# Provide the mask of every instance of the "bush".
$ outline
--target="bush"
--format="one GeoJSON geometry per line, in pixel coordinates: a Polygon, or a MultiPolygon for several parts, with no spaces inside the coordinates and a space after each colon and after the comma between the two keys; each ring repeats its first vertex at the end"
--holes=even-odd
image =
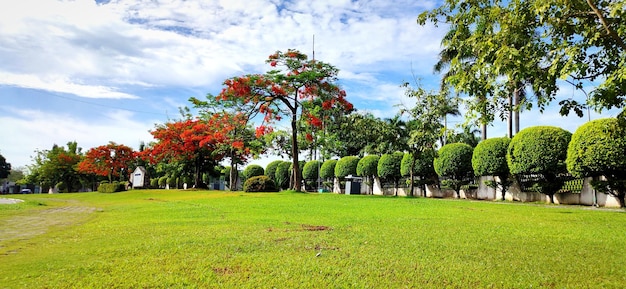
{"type": "Polygon", "coordinates": [[[486,185],[495,189],[499,187],[501,188],[502,196],[503,201],[505,198],[505,194],[508,188],[512,183],[509,177],[510,174],[508,164],[506,158],[507,150],[511,140],[507,137],[503,137],[499,138],[495,138],[487,139],[481,142],[475,147],[472,159],[472,167],[476,176],[497,176],[500,180],[499,182],[491,181],[485,181],[486,185]]]}
{"type": "Polygon", "coordinates": [[[507,161],[511,174],[520,176],[533,174],[539,176],[538,180],[534,181],[533,186],[540,192],[549,196],[552,204],[554,202],[553,196],[562,186],[565,180],[562,176],[567,172],[565,163],[567,155],[567,150],[571,137],[571,133],[561,128],[550,126],[537,126],[524,129],[514,136],[509,145],[507,152],[507,161]]]}
{"type": "Polygon", "coordinates": [[[360,159],[357,165],[356,172],[357,175],[362,177],[377,176],[377,168],[380,157],[376,155],[368,155],[360,159]]]}
{"type": "Polygon", "coordinates": [[[416,184],[421,186],[422,185],[428,184],[436,182],[436,174],[433,167],[434,155],[434,150],[427,150],[419,154],[418,158],[414,158],[412,153],[405,153],[401,161],[400,172],[402,177],[411,177],[411,170],[413,174],[413,184],[410,179],[407,180],[407,184],[410,188],[409,196],[413,196],[413,191],[416,184]]]}
{"type": "Polygon", "coordinates": [[[243,174],[244,178],[247,179],[257,176],[261,176],[264,175],[264,168],[258,165],[252,164],[253,165],[249,165],[244,169],[243,174]]]}
{"type": "Polygon", "coordinates": [[[383,154],[380,158],[377,167],[377,173],[380,178],[387,181],[393,181],[394,185],[395,191],[394,195],[397,195],[398,182],[401,177],[400,168],[402,159],[404,154],[400,152],[396,152],[392,154],[383,154]]]}
{"type": "Polygon", "coordinates": [[[356,170],[359,160],[360,159],[356,156],[345,156],[337,161],[337,162],[334,169],[334,173],[335,177],[340,178],[344,178],[349,175],[357,175],[356,170]]]}
{"type": "Polygon", "coordinates": [[[125,190],[125,183],[121,183],[115,182],[110,183],[106,182],[108,183],[102,183],[98,186],[97,191],[101,193],[113,193],[123,191],[125,190]]]}
{"type": "Polygon", "coordinates": [[[159,179],[155,178],[156,179],[150,179],[150,187],[155,188],[156,188],[160,185],[158,185],[159,179]]]}
{"type": "Polygon", "coordinates": [[[158,179],[158,186],[162,188],[164,188],[165,187],[167,183],[167,178],[168,180],[167,176],[163,176],[158,179]]]}
{"type": "Polygon", "coordinates": [[[291,168],[291,162],[281,161],[281,162],[277,167],[275,173],[275,180],[276,180],[275,184],[278,190],[279,189],[287,189],[289,186],[290,179],[291,173],[290,166],[291,168]]]}
{"type": "Polygon", "coordinates": [[[267,176],[268,176],[273,179],[276,184],[278,184],[277,180],[275,178],[276,170],[279,165],[284,161],[281,160],[277,160],[269,163],[266,167],[264,174],[267,176]]]}
{"type": "Polygon", "coordinates": [[[302,169],[302,174],[304,179],[307,180],[317,180],[319,176],[319,169],[321,165],[321,162],[316,160],[312,160],[310,161],[305,163],[304,167],[302,169]]]}
{"type": "Polygon", "coordinates": [[[169,176],[167,180],[167,184],[168,184],[170,189],[174,189],[177,188],[177,177],[175,176],[169,176]]]}
{"type": "Polygon", "coordinates": [[[337,165],[337,160],[326,160],[322,165],[320,169],[320,177],[324,179],[329,179],[334,178],[334,174],[336,163],[337,165]]]}
{"type": "Polygon", "coordinates": [[[258,175],[260,176],[255,176],[248,178],[244,184],[244,192],[272,192],[276,191],[276,186],[274,182],[270,177],[263,175],[258,175]]]}
{"type": "Polygon", "coordinates": [[[572,136],[567,152],[566,165],[568,170],[573,176],[578,178],[585,177],[595,177],[604,176],[607,181],[597,181],[591,182],[595,189],[613,195],[619,199],[621,207],[625,207],[624,198],[626,194],[626,128],[620,124],[618,120],[614,118],[606,118],[592,121],[580,126],[572,136]]]}
{"type": "Polygon", "coordinates": [[[468,184],[473,177],[472,158],[473,149],[470,145],[463,143],[453,143],[445,145],[438,150],[438,155],[433,162],[435,171],[440,177],[444,178],[443,183],[455,190],[458,199],[460,197],[460,190],[462,186],[468,184]]]}

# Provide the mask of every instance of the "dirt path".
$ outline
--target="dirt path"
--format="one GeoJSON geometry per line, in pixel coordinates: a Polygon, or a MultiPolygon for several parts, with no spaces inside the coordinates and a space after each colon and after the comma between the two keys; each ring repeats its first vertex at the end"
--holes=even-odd
{"type": "Polygon", "coordinates": [[[96,208],[80,206],[64,206],[47,209],[31,211],[29,214],[21,215],[17,215],[0,221],[0,255],[4,255],[17,253],[22,246],[19,245],[37,236],[45,233],[52,229],[56,230],[84,222],[88,218],[90,214],[96,211],[96,208]]]}

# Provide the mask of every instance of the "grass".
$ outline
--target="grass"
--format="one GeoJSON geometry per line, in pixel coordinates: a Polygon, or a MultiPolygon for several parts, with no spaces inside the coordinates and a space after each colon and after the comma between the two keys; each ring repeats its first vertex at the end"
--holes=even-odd
{"type": "Polygon", "coordinates": [[[21,204],[0,206],[0,288],[360,288],[623,288],[626,283],[626,215],[622,211],[563,206],[418,198],[402,198],[327,194],[277,193],[255,194],[221,192],[144,190],[110,194],[93,193],[19,196],[27,201],[21,204]]]}

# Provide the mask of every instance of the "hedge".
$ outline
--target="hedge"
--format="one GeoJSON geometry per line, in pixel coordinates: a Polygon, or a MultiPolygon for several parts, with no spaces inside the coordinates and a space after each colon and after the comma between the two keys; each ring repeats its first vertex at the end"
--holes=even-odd
{"type": "Polygon", "coordinates": [[[443,179],[442,182],[445,186],[451,187],[456,193],[457,198],[460,198],[460,190],[462,186],[467,185],[473,176],[472,159],[473,148],[469,145],[464,143],[453,143],[442,146],[438,151],[438,155],[433,162],[436,173],[443,179]]]}
{"type": "Polygon", "coordinates": [[[252,164],[250,165],[249,165],[244,169],[243,174],[244,178],[247,179],[257,176],[265,175],[264,174],[264,168],[259,165],[252,164]]]}
{"type": "Polygon", "coordinates": [[[319,171],[321,164],[321,162],[317,160],[312,160],[308,162],[306,162],[306,163],[302,169],[302,171],[303,179],[308,180],[317,180],[319,175],[319,171]]]}
{"type": "Polygon", "coordinates": [[[335,167],[337,163],[337,160],[326,160],[322,165],[320,169],[320,177],[324,179],[327,179],[334,178],[334,173],[335,167]]]}
{"type": "Polygon", "coordinates": [[[356,172],[358,176],[366,177],[371,176],[377,176],[377,168],[380,157],[376,155],[368,155],[360,159],[357,165],[356,172]]]}

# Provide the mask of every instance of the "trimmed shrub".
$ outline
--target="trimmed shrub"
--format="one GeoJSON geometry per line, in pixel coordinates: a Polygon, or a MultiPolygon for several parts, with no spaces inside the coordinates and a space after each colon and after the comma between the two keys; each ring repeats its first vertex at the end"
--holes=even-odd
{"type": "Polygon", "coordinates": [[[167,184],[168,184],[170,189],[174,189],[177,188],[177,177],[175,176],[169,176],[167,180],[167,184]]]}
{"type": "Polygon", "coordinates": [[[302,174],[304,179],[307,180],[317,180],[319,176],[319,171],[321,164],[321,162],[316,160],[312,160],[310,161],[305,163],[305,164],[302,169],[302,174]]]}
{"type": "Polygon", "coordinates": [[[153,188],[159,187],[158,186],[159,179],[155,178],[156,179],[150,179],[150,186],[153,188]]]}
{"type": "Polygon", "coordinates": [[[455,190],[457,198],[460,198],[460,190],[463,185],[467,185],[473,177],[472,158],[473,149],[470,145],[463,143],[454,143],[445,145],[438,150],[438,155],[433,162],[436,173],[443,179],[442,182],[445,185],[450,187],[455,190]]]}
{"type": "Polygon", "coordinates": [[[286,189],[289,187],[289,183],[291,174],[290,166],[291,168],[291,162],[281,161],[281,162],[277,167],[275,173],[275,177],[276,181],[275,184],[278,190],[279,189],[286,189]]]}
{"type": "Polygon", "coordinates": [[[392,154],[383,154],[380,158],[378,162],[377,169],[377,173],[380,178],[386,181],[392,181],[394,184],[394,195],[398,196],[397,195],[398,182],[401,176],[400,168],[402,159],[404,155],[402,152],[396,152],[392,154]]]}
{"type": "Polygon", "coordinates": [[[244,169],[243,174],[244,178],[247,179],[257,176],[261,176],[264,175],[264,168],[259,165],[251,164],[253,165],[249,165],[244,169]]]}
{"type": "Polygon", "coordinates": [[[472,167],[476,176],[497,176],[500,180],[499,182],[491,181],[487,181],[486,184],[494,189],[501,188],[503,201],[505,198],[505,193],[512,182],[511,181],[509,169],[506,157],[508,147],[511,141],[508,137],[502,137],[500,138],[493,138],[487,139],[481,142],[475,147],[472,158],[472,167]]]}
{"type": "Polygon", "coordinates": [[[281,160],[277,160],[269,163],[266,167],[264,174],[267,176],[268,176],[273,179],[276,184],[277,184],[277,180],[275,178],[276,170],[279,165],[284,161],[281,160]]]}
{"type": "Polygon", "coordinates": [[[519,176],[524,175],[537,175],[540,177],[532,183],[536,191],[549,195],[551,203],[554,203],[553,195],[561,188],[565,180],[562,176],[567,172],[565,163],[567,155],[567,150],[571,137],[571,133],[561,128],[550,126],[536,126],[521,130],[511,141],[507,150],[507,161],[511,174],[519,176]]]}
{"type": "Polygon", "coordinates": [[[167,178],[168,180],[167,176],[163,176],[158,179],[158,186],[162,188],[164,188],[165,187],[167,183],[167,178]]]}
{"type": "Polygon", "coordinates": [[[263,175],[258,175],[260,176],[255,176],[248,178],[244,184],[244,192],[272,192],[276,191],[276,186],[274,182],[270,177],[263,175]]]}
{"type": "Polygon", "coordinates": [[[329,179],[334,178],[335,173],[334,175],[336,165],[338,160],[334,160],[330,159],[332,160],[328,160],[323,163],[320,169],[320,177],[324,179],[329,179]]]}
{"type": "Polygon", "coordinates": [[[362,158],[361,158],[357,164],[356,173],[359,176],[366,177],[373,176],[377,176],[377,168],[380,157],[376,155],[369,155],[362,158]]]}
{"type": "Polygon", "coordinates": [[[340,178],[344,178],[349,175],[357,175],[356,170],[359,160],[360,159],[356,156],[345,156],[337,161],[337,162],[334,169],[334,173],[335,177],[340,178]]]}
{"type": "Polygon", "coordinates": [[[415,185],[422,186],[427,184],[436,183],[436,174],[433,165],[435,151],[431,150],[423,151],[417,158],[414,158],[412,153],[404,153],[401,163],[400,172],[402,177],[410,177],[412,171],[413,179],[408,179],[407,183],[410,188],[409,195],[413,196],[414,187],[415,185]]]}
{"type": "Polygon", "coordinates": [[[125,190],[125,186],[124,183],[113,182],[111,183],[102,183],[98,186],[97,191],[101,193],[113,193],[123,191],[125,190]]]}
{"type": "Polygon", "coordinates": [[[575,177],[596,177],[604,176],[607,181],[593,180],[592,185],[595,189],[614,196],[619,199],[621,207],[625,207],[626,183],[626,128],[620,124],[619,120],[614,118],[606,118],[588,122],[578,128],[572,136],[567,152],[566,165],[569,172],[575,177]]]}

